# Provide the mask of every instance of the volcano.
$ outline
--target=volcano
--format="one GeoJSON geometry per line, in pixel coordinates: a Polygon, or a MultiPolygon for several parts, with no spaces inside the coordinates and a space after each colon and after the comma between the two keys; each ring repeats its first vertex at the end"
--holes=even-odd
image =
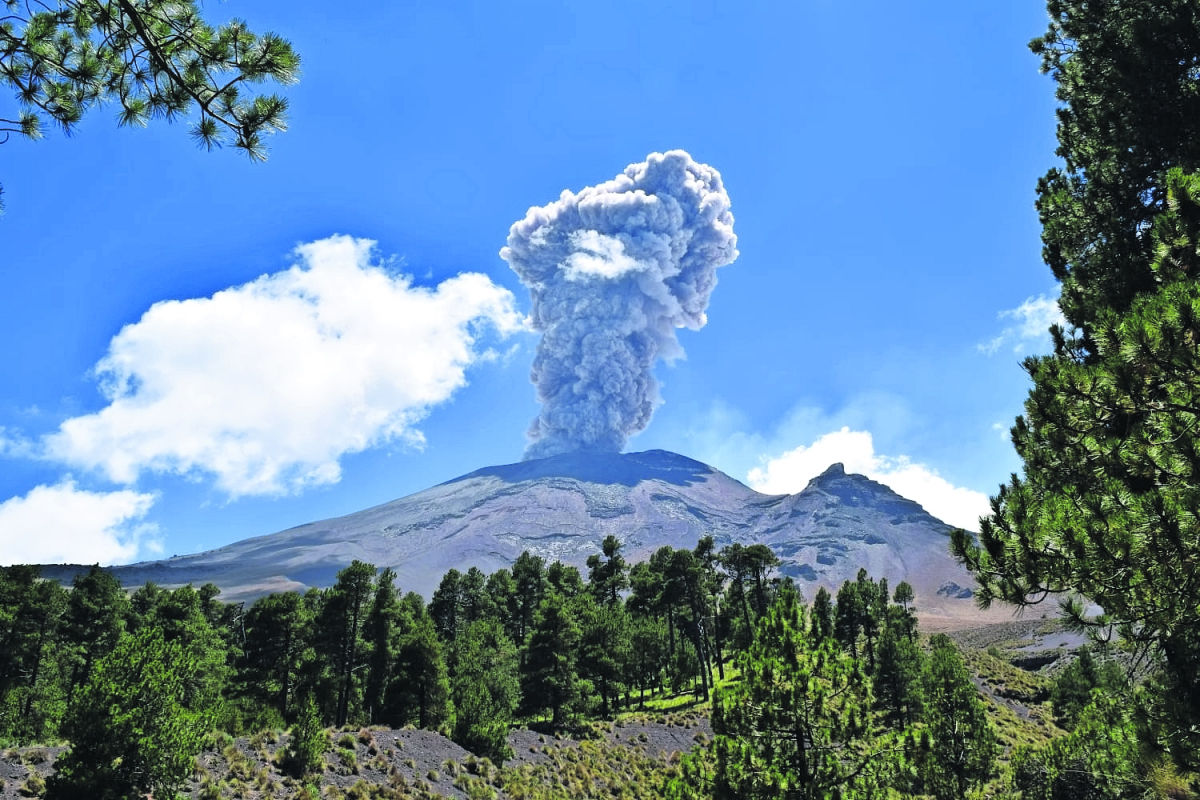
{"type": "MultiPolygon", "coordinates": [[[[608,534],[620,539],[628,563],[646,559],[661,546],[693,549],[701,536],[712,535],[719,548],[733,543],[769,545],[782,561],[779,572],[793,578],[809,600],[821,585],[833,592],[861,568],[895,586],[903,580],[913,585],[921,615],[966,620],[991,619],[971,599],[972,578],[948,553],[950,527],[886,486],[834,464],[795,495],[763,495],[708,465],[669,451],[655,450],[636,453],[572,453],[482,469],[394,501],[342,517],[312,523],[200,553],[112,568],[127,587],[151,580],[163,585],[216,583],[224,600],[249,599],[269,592],[331,586],[337,572],[355,559],[396,570],[401,591],[415,591],[429,599],[446,570],[478,567],[486,573],[508,566],[524,551],[581,568],[608,534]]],[[[69,580],[78,567],[44,567],[46,576],[69,580]]]]}

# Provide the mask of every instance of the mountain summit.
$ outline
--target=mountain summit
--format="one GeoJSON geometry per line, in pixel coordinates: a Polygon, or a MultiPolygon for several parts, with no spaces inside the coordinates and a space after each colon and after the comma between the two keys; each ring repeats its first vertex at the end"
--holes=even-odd
{"type": "MultiPolygon", "coordinates": [[[[446,570],[477,566],[487,573],[509,565],[524,550],[585,569],[586,559],[609,533],[621,540],[629,563],[645,559],[660,547],[693,548],[701,536],[712,535],[719,547],[733,543],[769,545],[782,559],[781,572],[794,578],[810,600],[819,584],[833,592],[862,567],[895,585],[906,579],[914,588],[921,611],[949,617],[979,616],[969,598],[970,577],[948,554],[950,527],[883,485],[834,464],[795,495],[762,495],[716,469],[676,453],[654,450],[636,453],[570,453],[482,469],[397,500],[356,513],[238,542],[213,551],[114,568],[127,586],[151,580],[168,585],[211,581],[223,589],[223,599],[247,598],[273,591],[332,585],[336,572],[356,559],[396,569],[401,589],[430,596],[446,570]]],[[[61,567],[46,569],[46,574],[60,577],[61,567]]]]}

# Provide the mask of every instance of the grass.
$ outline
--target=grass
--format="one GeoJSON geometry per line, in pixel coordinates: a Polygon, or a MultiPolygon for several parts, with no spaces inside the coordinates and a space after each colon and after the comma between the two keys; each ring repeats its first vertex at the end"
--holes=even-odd
{"type": "Polygon", "coordinates": [[[1024,704],[1040,704],[1048,699],[1052,681],[1042,675],[1019,668],[990,651],[977,651],[967,650],[961,651],[965,663],[983,682],[991,691],[1000,696],[1016,700],[1024,704]]]}

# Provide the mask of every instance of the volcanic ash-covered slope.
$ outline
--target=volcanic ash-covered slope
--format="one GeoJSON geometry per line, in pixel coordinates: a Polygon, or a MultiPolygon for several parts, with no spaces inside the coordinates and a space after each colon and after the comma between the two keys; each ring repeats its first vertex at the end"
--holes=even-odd
{"type": "Polygon", "coordinates": [[[719,545],[767,543],[783,558],[782,573],[793,576],[811,599],[819,584],[834,590],[864,566],[874,577],[887,576],[893,587],[902,579],[913,585],[923,612],[952,617],[977,616],[967,591],[971,577],[952,561],[947,549],[949,527],[884,486],[859,475],[847,475],[837,463],[796,495],[764,496],[705,464],[664,450],[627,454],[574,453],[483,469],[401,499],[357,513],[239,542],[213,551],[117,569],[126,585],[150,579],[166,584],[212,581],[224,589],[223,599],[253,596],[278,589],[331,585],[337,571],[356,559],[396,569],[401,588],[430,596],[446,569],[477,566],[487,572],[509,565],[524,550],[581,567],[608,533],[622,540],[627,561],[643,560],[663,545],[692,548],[701,536],[713,535],[719,545]]]}

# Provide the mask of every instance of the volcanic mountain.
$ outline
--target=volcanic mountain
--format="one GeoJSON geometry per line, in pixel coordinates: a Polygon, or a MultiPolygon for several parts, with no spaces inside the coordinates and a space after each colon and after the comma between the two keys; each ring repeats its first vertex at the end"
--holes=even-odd
{"type": "MultiPolygon", "coordinates": [[[[832,592],[864,566],[873,577],[887,577],[892,587],[906,579],[914,588],[922,616],[981,619],[971,598],[969,574],[951,558],[948,549],[950,527],[883,485],[834,464],[796,495],[762,495],[710,466],[674,453],[655,450],[628,454],[573,453],[483,469],[374,508],[231,544],[211,551],[112,569],[128,587],[149,580],[165,585],[216,583],[227,600],[246,599],[273,591],[332,585],[337,571],[356,559],[397,570],[400,588],[430,597],[446,570],[477,566],[487,573],[510,565],[523,550],[581,568],[608,533],[620,539],[628,563],[645,559],[662,546],[693,549],[700,537],[712,534],[719,548],[732,543],[769,545],[781,558],[780,573],[793,577],[810,600],[821,584],[832,592]]],[[[70,579],[72,567],[45,568],[47,576],[70,579]]]]}

